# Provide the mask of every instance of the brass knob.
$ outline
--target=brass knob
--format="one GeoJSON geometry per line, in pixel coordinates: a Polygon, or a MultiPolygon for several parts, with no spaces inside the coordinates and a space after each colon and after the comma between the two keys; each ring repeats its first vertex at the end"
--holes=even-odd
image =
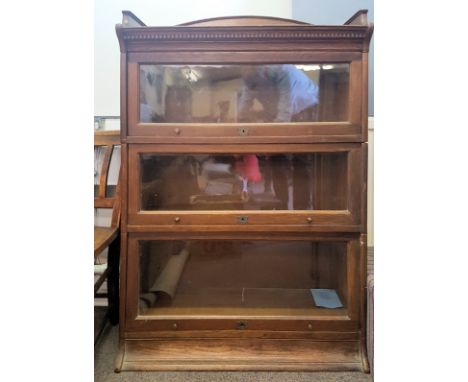
{"type": "Polygon", "coordinates": [[[174,219],[175,223],[179,223],[181,219],[179,218],[181,217],[175,217],[174,219]]]}
{"type": "Polygon", "coordinates": [[[312,325],[310,322],[308,325],[308,329],[311,330],[312,329],[312,325]]]}
{"type": "Polygon", "coordinates": [[[180,135],[181,131],[180,128],[176,128],[175,127],[174,132],[176,135],[180,135]]]}
{"type": "Polygon", "coordinates": [[[177,323],[173,323],[172,327],[175,331],[178,327],[177,323]]]}
{"type": "Polygon", "coordinates": [[[312,218],[311,217],[307,217],[307,219],[306,219],[308,223],[312,223],[312,218]]]}

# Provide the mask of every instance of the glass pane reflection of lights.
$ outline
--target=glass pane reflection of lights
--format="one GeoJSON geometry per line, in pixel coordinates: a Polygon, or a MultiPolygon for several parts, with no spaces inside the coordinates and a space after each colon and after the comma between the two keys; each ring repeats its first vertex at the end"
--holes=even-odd
{"type": "Polygon", "coordinates": [[[140,122],[149,123],[267,123],[337,121],[346,121],[348,116],[349,70],[349,64],[339,63],[315,64],[225,65],[140,65],[140,86],[139,90],[140,100],[140,122]]]}

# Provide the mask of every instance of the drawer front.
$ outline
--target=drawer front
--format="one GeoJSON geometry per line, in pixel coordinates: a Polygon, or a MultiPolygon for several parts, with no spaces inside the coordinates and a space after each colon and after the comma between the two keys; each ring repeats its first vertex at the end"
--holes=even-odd
{"type": "Polygon", "coordinates": [[[359,329],[360,279],[360,255],[358,235],[287,236],[245,235],[226,234],[222,235],[171,235],[142,233],[130,234],[128,244],[127,272],[134,276],[127,278],[126,299],[126,329],[134,331],[159,331],[224,330],[239,333],[262,331],[319,331],[334,330],[351,331],[359,329]]]}
{"type": "Polygon", "coordinates": [[[238,230],[242,231],[270,229],[277,230],[326,230],[359,231],[361,218],[361,201],[363,190],[363,153],[365,146],[358,144],[251,145],[246,146],[236,145],[215,146],[209,145],[141,145],[130,145],[129,153],[128,226],[129,231],[148,230],[148,225],[155,229],[169,229],[175,231],[193,230],[202,227],[212,230],[238,230]]]}
{"type": "Polygon", "coordinates": [[[171,64],[159,63],[164,61],[165,53],[159,52],[156,59],[150,54],[144,57],[140,54],[128,63],[128,142],[137,142],[147,139],[163,143],[224,143],[227,137],[232,143],[315,142],[350,142],[363,141],[362,110],[362,79],[364,75],[362,60],[325,61],[316,57],[312,53],[302,54],[298,62],[276,62],[268,55],[268,63],[250,63],[239,61],[239,54],[219,57],[219,64],[206,64],[217,58],[202,52],[196,57],[182,52],[176,56],[170,54],[171,64]],[[231,64],[221,63],[229,57],[231,64]]]}

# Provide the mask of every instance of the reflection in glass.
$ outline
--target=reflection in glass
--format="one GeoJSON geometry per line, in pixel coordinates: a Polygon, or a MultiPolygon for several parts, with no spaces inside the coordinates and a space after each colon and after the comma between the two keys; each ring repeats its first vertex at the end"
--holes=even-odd
{"type": "Polygon", "coordinates": [[[139,307],[140,314],[153,315],[178,314],[182,315],[201,314],[274,315],[288,314],[309,315],[327,311],[315,301],[311,289],[329,289],[337,293],[341,306],[346,307],[347,290],[346,261],[346,242],[272,241],[210,240],[190,240],[188,241],[140,241],[140,273],[139,288],[140,292],[139,307]]]}
{"type": "Polygon", "coordinates": [[[141,210],[320,210],[347,210],[347,155],[344,151],[338,153],[280,154],[255,155],[257,154],[178,155],[140,154],[141,177],[140,196],[141,210]]]}
{"type": "Polygon", "coordinates": [[[277,64],[275,65],[140,65],[140,121],[156,123],[228,123],[243,122],[248,123],[281,122],[345,121],[347,117],[347,105],[349,86],[349,64],[321,64],[305,65],[277,64]]]}

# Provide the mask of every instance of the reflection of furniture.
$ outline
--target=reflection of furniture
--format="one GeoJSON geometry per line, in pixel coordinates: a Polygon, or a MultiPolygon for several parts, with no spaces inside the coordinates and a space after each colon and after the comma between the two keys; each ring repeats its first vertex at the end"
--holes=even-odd
{"type": "Polygon", "coordinates": [[[192,118],[192,96],[190,88],[186,87],[180,87],[172,86],[167,89],[165,104],[166,104],[166,108],[165,121],[182,122],[191,122],[192,118]]]}
{"type": "MultiPolygon", "coordinates": [[[[115,370],[369,370],[366,354],[366,259],[367,51],[372,31],[364,12],[359,12],[343,26],[314,26],[291,20],[249,17],[207,20],[174,27],[147,27],[129,12],[124,12],[124,21],[117,29],[122,55],[121,95],[123,152],[121,310],[120,350],[115,370]],[[322,79],[324,106],[312,117],[285,123],[236,123],[213,119],[204,121],[188,117],[188,94],[167,92],[165,123],[148,123],[139,116],[139,68],[144,65],[170,70],[183,65],[214,65],[219,73],[233,65],[271,65],[283,63],[294,64],[311,70],[327,67],[322,79]],[[262,185],[240,202],[236,192],[229,191],[220,171],[223,164],[229,164],[229,176],[241,175],[232,158],[246,157],[258,159],[262,185]],[[196,166],[204,160],[213,162],[219,175],[202,177],[196,166]],[[215,193],[206,192],[208,183],[219,180],[215,193]],[[329,296],[337,296],[339,304],[327,302],[329,296]],[[341,68],[339,75],[334,75],[332,65],[341,68]],[[186,247],[190,247],[190,254],[180,255],[186,247]]],[[[193,116],[200,114],[209,96],[193,91],[191,103],[193,116]]],[[[231,94],[218,83],[217,91],[232,99],[231,94]]],[[[214,81],[204,77],[210,95],[214,81]]]]}
{"type": "Polygon", "coordinates": [[[94,132],[94,147],[98,154],[97,158],[101,165],[98,174],[99,180],[98,187],[95,186],[94,209],[108,209],[112,211],[110,226],[94,226],[94,260],[108,247],[107,260],[107,266],[94,284],[94,293],[95,297],[107,297],[108,303],[108,308],[107,315],[111,324],[115,325],[118,323],[119,289],[119,272],[120,234],[119,236],[121,206],[120,199],[120,191],[119,180],[115,187],[109,186],[108,177],[112,157],[115,147],[120,144],[120,138],[119,131],[94,132]],[[99,289],[107,279],[107,293],[98,293],[99,289]]]}

